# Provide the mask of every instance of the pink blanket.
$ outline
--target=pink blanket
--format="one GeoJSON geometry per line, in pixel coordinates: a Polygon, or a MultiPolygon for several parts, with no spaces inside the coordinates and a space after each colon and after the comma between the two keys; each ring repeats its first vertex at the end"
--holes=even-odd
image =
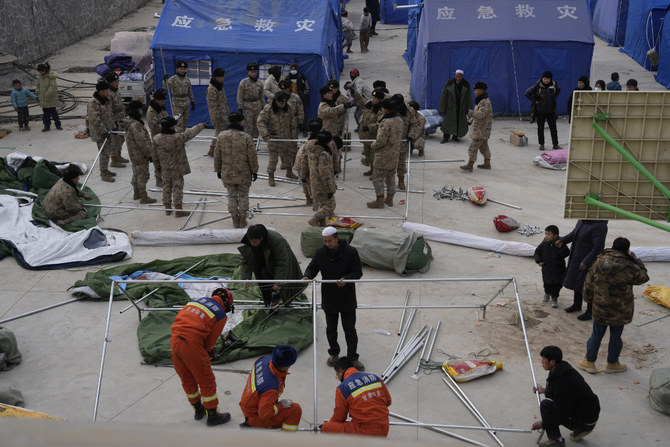
{"type": "Polygon", "coordinates": [[[552,165],[560,163],[565,164],[568,160],[568,156],[569,148],[560,149],[544,152],[540,155],[546,162],[552,165]]]}

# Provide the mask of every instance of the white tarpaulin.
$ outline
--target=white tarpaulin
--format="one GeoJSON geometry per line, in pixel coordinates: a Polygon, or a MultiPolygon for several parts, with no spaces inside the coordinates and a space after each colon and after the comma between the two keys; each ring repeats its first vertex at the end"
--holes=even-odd
{"type": "Polygon", "coordinates": [[[37,226],[33,223],[32,212],[32,200],[24,197],[20,198],[0,194],[0,240],[12,246],[15,250],[14,256],[23,267],[31,269],[53,269],[84,265],[89,265],[116,260],[121,260],[132,255],[132,249],[128,236],[123,232],[102,229],[95,227],[73,233],[62,230],[56,226],[50,227],[37,226]]]}
{"type": "Polygon", "coordinates": [[[533,256],[536,247],[526,243],[499,240],[451,230],[444,229],[423,224],[408,222],[402,223],[402,229],[406,232],[411,233],[413,232],[423,236],[427,240],[442,242],[457,245],[516,256],[533,256]]]}
{"type": "Polygon", "coordinates": [[[135,231],[130,234],[133,245],[163,246],[184,245],[216,244],[231,243],[240,243],[247,232],[247,227],[240,229],[216,229],[212,230],[204,229],[181,231],[135,231]]]}

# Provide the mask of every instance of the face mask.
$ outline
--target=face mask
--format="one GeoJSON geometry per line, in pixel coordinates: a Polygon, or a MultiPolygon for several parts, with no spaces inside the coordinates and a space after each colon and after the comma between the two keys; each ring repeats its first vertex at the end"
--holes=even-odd
{"type": "Polygon", "coordinates": [[[290,74],[292,75],[296,75],[298,73],[297,70],[290,70],[290,74]]]}
{"type": "Polygon", "coordinates": [[[595,91],[601,91],[603,90],[599,87],[595,87],[594,90],[595,91]]]}

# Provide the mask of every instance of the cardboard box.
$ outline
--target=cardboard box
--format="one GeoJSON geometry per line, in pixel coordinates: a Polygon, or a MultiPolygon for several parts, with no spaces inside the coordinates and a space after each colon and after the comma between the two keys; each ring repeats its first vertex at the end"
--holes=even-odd
{"type": "Polygon", "coordinates": [[[526,146],[528,143],[528,138],[524,135],[518,135],[514,133],[510,134],[510,142],[512,145],[519,146],[526,146]]]}

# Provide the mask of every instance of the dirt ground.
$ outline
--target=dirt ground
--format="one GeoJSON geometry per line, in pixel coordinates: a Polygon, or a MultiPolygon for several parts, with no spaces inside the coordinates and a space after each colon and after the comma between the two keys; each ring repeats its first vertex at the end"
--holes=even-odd
{"type": "MultiPolygon", "coordinates": [[[[543,384],[547,373],[540,367],[539,352],[544,345],[555,344],[563,349],[565,359],[573,365],[583,357],[592,326],[563,311],[571,302],[571,291],[562,290],[558,310],[540,301],[543,294],[540,269],[532,259],[431,242],[434,257],[429,271],[409,278],[445,280],[419,283],[384,282],[358,285],[359,304],[402,305],[408,288],[411,292],[410,304],[433,305],[483,304],[496,294],[506,281],[477,281],[490,278],[515,278],[530,349],[528,359],[513,283],[487,307],[486,318],[475,309],[419,309],[409,333],[416,333],[422,325],[442,324],[431,360],[486,358],[503,362],[502,372],[461,386],[492,426],[527,429],[540,416],[533,392],[533,374],[543,384]],[[466,281],[447,281],[451,278],[470,278],[466,281]]],[[[542,169],[532,163],[538,154],[534,124],[518,118],[496,118],[490,142],[493,170],[463,173],[456,163],[412,164],[409,188],[426,192],[409,194],[408,221],[493,238],[539,245],[543,235],[526,236],[515,233],[497,233],[491,219],[498,214],[510,215],[521,223],[539,227],[556,223],[563,234],[571,231],[576,221],[562,218],[565,172],[542,169]],[[519,210],[491,203],[479,208],[465,202],[435,199],[432,193],[446,184],[462,187],[483,185],[491,198],[523,207],[519,210]],[[509,145],[509,133],[514,130],[527,132],[531,144],[525,148],[509,145]]],[[[26,407],[67,418],[78,430],[92,420],[107,313],[106,303],[83,301],[4,324],[17,335],[24,362],[10,372],[0,372],[0,388],[13,387],[22,390],[26,407]]],[[[654,368],[668,365],[669,318],[637,327],[669,312],[642,297],[645,286],[635,286],[636,306],[633,323],[625,328],[623,358],[630,370],[620,375],[586,375],[585,379],[599,396],[603,410],[596,430],[580,443],[584,445],[664,445],[668,418],[650,408],[647,400],[649,377],[654,368]]],[[[145,427],[158,432],[205,430],[193,417],[173,368],[142,366],[136,339],[137,320],[134,313],[118,314],[127,303],[114,303],[96,427],[111,427],[123,431],[145,427]]],[[[390,411],[425,422],[467,425],[480,425],[443,382],[440,370],[413,378],[416,357],[388,385],[394,401],[390,411]]],[[[9,258],[0,262],[4,280],[0,286],[0,320],[70,298],[68,289],[87,272],[107,266],[49,271],[26,271],[9,258]]],[[[331,416],[337,380],[326,365],[325,322],[321,312],[317,318],[316,409],[314,405],[313,345],[302,351],[288,378],[284,396],[302,404],[304,429],[331,416]]],[[[410,72],[401,56],[405,49],[406,30],[396,25],[380,25],[366,56],[356,51],[346,60],[342,78],[347,79],[349,70],[357,67],[366,80],[386,79],[390,91],[408,95],[410,72]]],[[[82,119],[64,120],[65,131],[42,134],[36,121],[31,132],[14,132],[2,140],[1,156],[16,151],[60,161],[93,162],[95,147],[91,141],[72,138],[82,119]]],[[[359,353],[369,372],[381,373],[387,366],[398,340],[399,310],[358,310],[359,353]]],[[[94,66],[101,61],[114,32],[154,26],[161,2],[152,0],[143,8],[96,35],[62,50],[49,59],[55,72],[74,66],[94,66]]],[[[374,191],[358,188],[369,185],[357,148],[348,154],[346,181],[338,178],[337,211],[338,215],[404,217],[405,209],[400,204],[384,210],[369,210],[365,203],[373,198],[374,191]]],[[[238,424],[243,420],[238,401],[254,358],[216,367],[220,410],[232,412],[232,423],[205,432],[221,431],[238,436],[238,424]]],[[[635,76],[642,90],[665,90],[634,61],[596,38],[591,79],[608,79],[610,71],[620,71],[622,81],[635,76]]],[[[183,221],[156,211],[104,209],[100,226],[125,230],[178,230],[183,221]]],[[[236,244],[163,247],[135,246],[130,263],[214,253],[236,253],[236,244]]],[[[185,180],[187,189],[222,190],[206,154],[209,144],[193,142],[186,145],[192,172],[185,180]]],[[[607,246],[618,236],[627,236],[634,246],[668,246],[667,233],[634,221],[610,221],[607,246]]],[[[310,217],[256,214],[251,222],[274,227],[288,239],[304,269],[309,261],[299,251],[300,232],[310,217]]],[[[133,205],[129,168],[119,169],[116,183],[101,183],[96,170],[89,183],[106,205],[133,205]]],[[[423,429],[393,426],[388,439],[406,444],[438,441],[447,445],[467,445],[462,441],[423,429]]],[[[426,159],[464,159],[470,139],[439,145],[440,132],[426,141],[426,159]]],[[[273,189],[259,178],[251,192],[301,197],[300,186],[280,183],[273,189]]],[[[501,433],[497,435],[506,445],[533,446],[538,434],[501,433]]],[[[667,285],[668,264],[647,263],[651,285],[667,285]]],[[[485,431],[452,430],[458,434],[489,446],[496,443],[485,431]]],[[[396,230],[400,220],[360,219],[365,226],[396,230]]],[[[364,279],[397,279],[397,273],[364,267],[364,279]]],[[[92,90],[73,90],[81,100],[72,115],[82,115],[92,90]]],[[[557,125],[561,144],[569,143],[569,124],[562,116],[557,125]]],[[[69,73],[62,75],[75,81],[95,82],[93,73],[69,73]]],[[[356,21],[365,2],[356,0],[349,2],[350,17],[356,21]]],[[[255,199],[252,204],[282,205],[286,202],[255,199]]],[[[28,430],[13,430],[16,441],[29,436],[28,430]]],[[[207,209],[226,210],[225,202],[213,202],[207,209]]],[[[207,228],[233,228],[228,220],[207,228]]],[[[249,433],[250,444],[263,434],[249,433]]],[[[263,173],[267,156],[258,157],[263,173]]],[[[597,366],[605,368],[602,349],[597,366]]],[[[184,200],[196,201],[200,197],[194,194],[184,200]]],[[[300,438],[317,434],[297,433],[300,438]]]]}

